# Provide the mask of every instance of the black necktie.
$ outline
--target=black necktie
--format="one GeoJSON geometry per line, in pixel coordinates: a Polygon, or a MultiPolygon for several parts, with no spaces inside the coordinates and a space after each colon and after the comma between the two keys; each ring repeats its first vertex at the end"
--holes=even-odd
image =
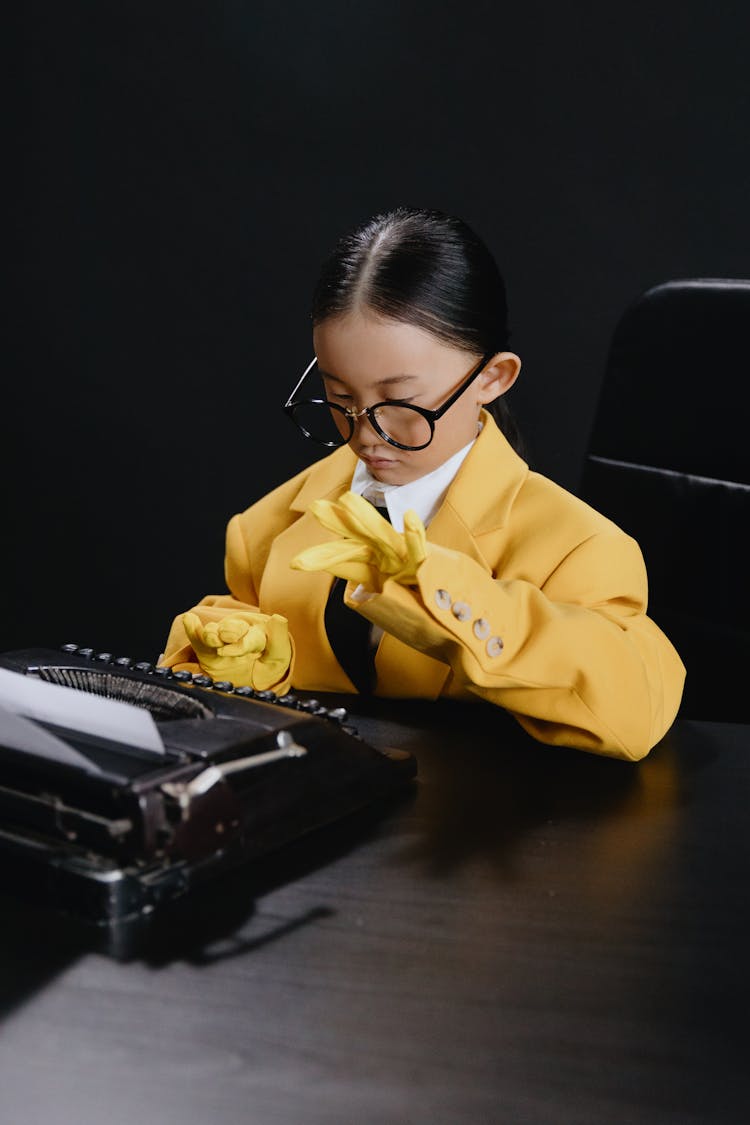
{"type": "MultiPolygon", "coordinates": [[[[370,645],[371,623],[354,610],[350,609],[343,600],[347,580],[335,578],[330,591],[324,614],[325,629],[332,649],[339,663],[361,694],[369,694],[373,691],[376,679],[374,661],[374,652],[370,645]]],[[[387,509],[377,506],[378,511],[385,519],[389,519],[387,509]]]]}

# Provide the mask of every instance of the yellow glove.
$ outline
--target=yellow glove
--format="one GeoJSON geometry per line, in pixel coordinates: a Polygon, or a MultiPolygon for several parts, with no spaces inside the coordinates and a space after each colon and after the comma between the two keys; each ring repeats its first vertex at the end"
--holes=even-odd
{"type": "Polygon", "coordinates": [[[201,667],[214,680],[228,680],[237,686],[249,686],[259,691],[282,686],[291,662],[292,649],[287,620],[279,615],[245,612],[202,624],[197,614],[189,611],[183,615],[184,628],[201,667]]]}
{"type": "Polygon", "coordinates": [[[305,549],[293,559],[291,565],[295,569],[306,571],[324,571],[362,586],[372,592],[381,592],[386,579],[391,578],[404,585],[415,584],[417,571],[429,550],[424,526],[413,510],[404,515],[404,533],[398,533],[364,497],[349,491],[336,502],[317,500],[311,506],[311,511],[323,526],[342,538],[305,549]]]}

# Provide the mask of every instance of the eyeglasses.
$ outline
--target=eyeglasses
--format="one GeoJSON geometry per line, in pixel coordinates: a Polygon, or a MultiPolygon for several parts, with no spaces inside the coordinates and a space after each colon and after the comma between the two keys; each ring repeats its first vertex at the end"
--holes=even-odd
{"type": "Polygon", "coordinates": [[[468,388],[481,372],[491,357],[491,353],[485,355],[454,393],[435,410],[412,405],[387,401],[374,404],[359,411],[322,399],[292,401],[300,387],[317,363],[317,357],[312,359],[282,409],[297,425],[305,437],[331,449],[348,443],[352,438],[356,421],[365,415],[377,434],[388,443],[400,449],[414,451],[426,448],[434,438],[435,424],[468,388]]]}

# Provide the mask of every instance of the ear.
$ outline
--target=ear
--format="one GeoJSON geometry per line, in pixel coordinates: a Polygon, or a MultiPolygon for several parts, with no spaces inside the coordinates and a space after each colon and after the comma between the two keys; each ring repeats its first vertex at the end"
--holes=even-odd
{"type": "Polygon", "coordinates": [[[513,385],[518,377],[521,367],[521,359],[514,353],[505,351],[495,354],[483,370],[478,380],[477,399],[480,404],[488,404],[507,392],[513,385]]]}

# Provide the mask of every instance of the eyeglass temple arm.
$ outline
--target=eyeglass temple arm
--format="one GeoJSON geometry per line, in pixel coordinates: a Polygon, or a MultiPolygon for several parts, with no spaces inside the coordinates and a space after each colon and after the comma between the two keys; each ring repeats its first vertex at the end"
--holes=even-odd
{"type": "Polygon", "coordinates": [[[455,391],[453,395],[435,411],[429,412],[433,422],[438,421],[468,388],[482,372],[494,353],[490,352],[483,356],[479,364],[470,374],[461,386],[455,391]]]}
{"type": "Polygon", "coordinates": [[[284,407],[290,406],[295,395],[309,373],[316,364],[317,362],[317,358],[315,355],[307,367],[296,385],[290,394],[284,407]]]}

